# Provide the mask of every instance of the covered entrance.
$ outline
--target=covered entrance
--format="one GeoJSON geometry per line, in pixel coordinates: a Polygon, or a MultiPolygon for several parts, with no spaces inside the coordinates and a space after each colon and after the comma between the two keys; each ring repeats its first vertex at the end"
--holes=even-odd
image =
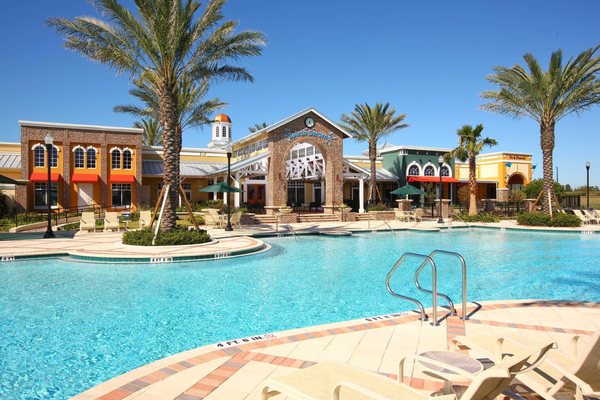
{"type": "Polygon", "coordinates": [[[93,192],[94,184],[92,183],[78,183],[78,207],[92,206],[94,203],[93,197],[94,191],[93,192]]]}

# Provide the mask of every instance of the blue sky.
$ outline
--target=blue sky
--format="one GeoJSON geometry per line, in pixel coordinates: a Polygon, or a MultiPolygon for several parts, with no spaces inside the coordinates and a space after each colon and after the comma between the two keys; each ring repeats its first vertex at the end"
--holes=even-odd
{"type": "MultiPolygon", "coordinates": [[[[600,43],[600,26],[597,22],[600,6],[599,1],[530,1],[516,0],[494,1],[357,1],[353,0],[257,1],[230,0],[225,9],[226,18],[239,20],[242,28],[263,31],[269,40],[262,56],[240,61],[254,74],[255,83],[226,82],[213,86],[211,94],[229,103],[224,112],[232,117],[235,138],[245,135],[249,126],[262,121],[274,122],[312,105],[334,120],[351,111],[356,103],[390,102],[400,113],[406,113],[410,127],[390,136],[388,143],[443,147],[455,147],[455,132],[461,125],[483,123],[485,134],[498,140],[499,144],[490,151],[531,152],[538,167],[533,177],[541,177],[541,152],[539,148],[539,126],[529,119],[516,120],[481,110],[480,92],[493,87],[484,78],[497,65],[511,66],[521,62],[523,53],[532,52],[545,66],[552,50],[562,48],[566,59],[600,43]]],[[[94,63],[62,48],[60,36],[44,25],[45,19],[55,16],[97,15],[85,0],[22,1],[3,3],[1,38],[0,141],[19,141],[18,119],[88,124],[132,126],[134,118],[111,111],[114,105],[130,103],[128,75],[118,76],[106,66],[94,63]]],[[[560,120],[556,130],[555,165],[559,167],[559,182],[575,185],[585,184],[585,160],[592,162],[590,184],[600,185],[600,106],[585,113],[560,120]]],[[[202,147],[209,141],[209,128],[185,131],[184,145],[202,147]]],[[[365,144],[345,140],[345,154],[360,154],[365,144]]]]}

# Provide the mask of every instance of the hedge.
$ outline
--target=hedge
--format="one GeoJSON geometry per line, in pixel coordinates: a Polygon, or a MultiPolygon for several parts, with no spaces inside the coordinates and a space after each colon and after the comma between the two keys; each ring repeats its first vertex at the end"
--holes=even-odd
{"type": "Polygon", "coordinates": [[[458,213],[452,216],[454,220],[461,220],[467,222],[483,222],[487,223],[494,222],[499,222],[500,218],[490,213],[483,213],[475,215],[462,214],[458,213]]]}
{"type": "Polygon", "coordinates": [[[563,227],[579,227],[581,223],[580,219],[576,216],[572,214],[560,213],[555,213],[552,218],[547,214],[539,212],[527,212],[518,215],[517,222],[519,225],[534,226],[563,227]]]}
{"type": "MultiPolygon", "coordinates": [[[[171,231],[165,232],[160,231],[156,239],[155,246],[184,245],[205,243],[210,241],[211,239],[205,230],[198,231],[181,228],[177,228],[171,231]]],[[[123,234],[122,242],[123,244],[143,246],[152,246],[152,241],[154,234],[153,230],[149,229],[141,229],[143,230],[128,231],[123,234]]]]}

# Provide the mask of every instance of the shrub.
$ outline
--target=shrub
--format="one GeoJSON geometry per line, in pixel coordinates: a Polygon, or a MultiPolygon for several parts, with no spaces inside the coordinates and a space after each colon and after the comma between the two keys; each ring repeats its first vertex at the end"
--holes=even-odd
{"type": "Polygon", "coordinates": [[[368,206],[368,211],[389,211],[390,209],[386,204],[380,203],[376,203],[378,204],[372,204],[368,206]]]}
{"type": "Polygon", "coordinates": [[[539,212],[526,212],[518,215],[517,218],[517,222],[519,225],[536,226],[551,226],[552,221],[549,215],[539,212]]]}
{"type": "Polygon", "coordinates": [[[488,213],[482,213],[475,215],[462,214],[458,213],[452,216],[454,220],[461,220],[467,222],[485,222],[483,223],[499,222],[500,218],[494,214],[488,213]]]}
{"type": "MultiPolygon", "coordinates": [[[[165,232],[160,231],[156,239],[155,245],[158,246],[181,245],[196,244],[204,243],[212,240],[205,230],[200,230],[200,232],[183,228],[178,228],[171,231],[165,232]]],[[[143,246],[151,246],[154,233],[151,229],[142,229],[144,230],[129,231],[124,233],[122,240],[123,244],[143,246]]]]}
{"type": "Polygon", "coordinates": [[[581,225],[581,221],[576,215],[572,214],[560,213],[556,213],[552,219],[552,226],[557,227],[578,227],[581,225]]]}

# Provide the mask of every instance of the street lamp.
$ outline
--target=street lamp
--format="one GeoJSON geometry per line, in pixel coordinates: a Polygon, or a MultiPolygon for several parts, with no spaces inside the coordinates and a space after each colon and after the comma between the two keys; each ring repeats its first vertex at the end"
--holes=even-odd
{"type": "Polygon", "coordinates": [[[444,222],[442,216],[442,203],[443,193],[442,172],[442,167],[444,159],[444,157],[440,155],[438,159],[439,169],[438,167],[439,175],[439,194],[438,215],[438,223],[442,223],[444,222]]]}
{"type": "Polygon", "coordinates": [[[51,196],[51,162],[52,158],[53,138],[48,132],[44,137],[47,156],[47,161],[46,159],[47,167],[47,195],[46,199],[47,207],[47,229],[43,237],[44,238],[54,238],[55,236],[52,230],[52,226],[51,203],[52,203],[51,196]]]}
{"type": "Polygon", "coordinates": [[[230,195],[231,191],[230,180],[231,176],[230,175],[230,171],[232,151],[232,147],[230,143],[226,146],[227,160],[227,224],[224,231],[232,231],[231,218],[231,197],[230,195]]]}
{"type": "Polygon", "coordinates": [[[589,177],[590,163],[588,160],[585,165],[586,165],[586,173],[587,177],[586,182],[586,189],[587,205],[587,209],[590,209],[590,200],[589,181],[589,177]]]}

